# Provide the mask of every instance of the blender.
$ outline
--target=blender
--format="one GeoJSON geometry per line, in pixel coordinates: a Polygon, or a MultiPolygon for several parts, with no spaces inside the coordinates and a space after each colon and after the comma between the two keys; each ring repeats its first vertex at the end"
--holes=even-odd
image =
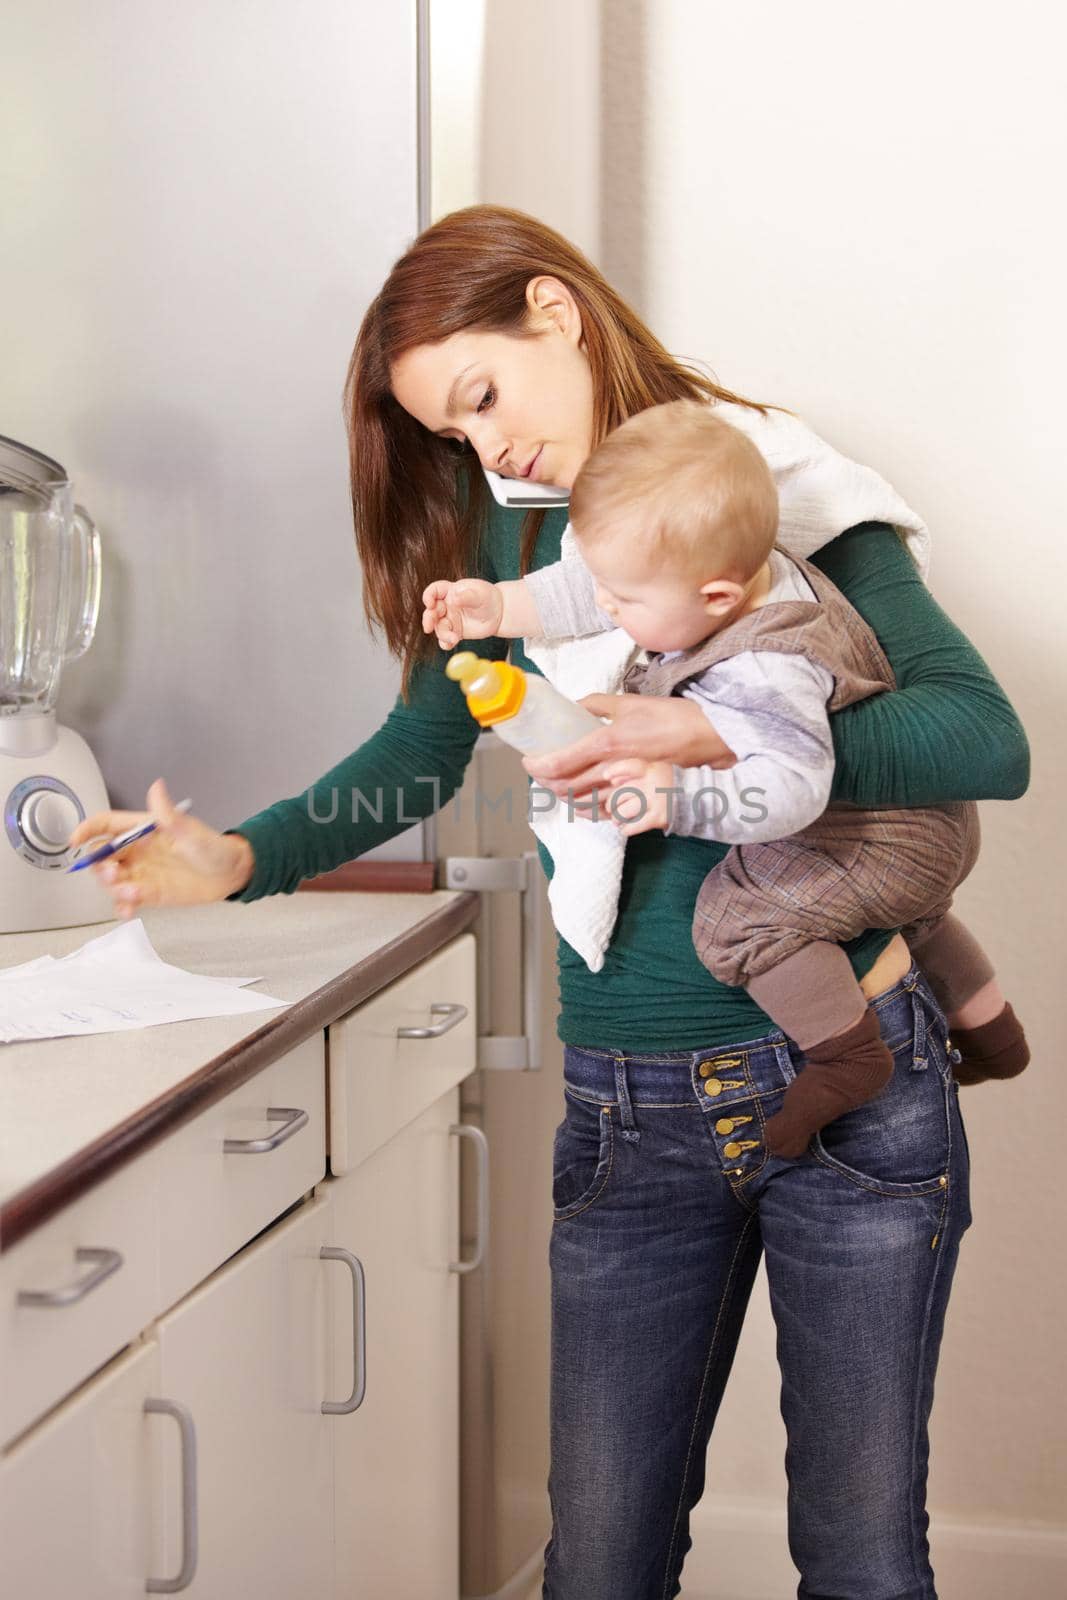
{"type": "Polygon", "coordinates": [[[0,805],[4,822],[0,838],[0,934],[100,923],[113,917],[110,899],[90,872],[67,873],[74,856],[66,843],[77,822],[109,805],[102,774],[86,742],[73,730],[56,724],[55,705],[63,663],[83,655],[93,639],[99,607],[101,582],[100,535],[83,509],[73,504],[71,485],[62,466],[32,449],[0,436],[0,805]]]}

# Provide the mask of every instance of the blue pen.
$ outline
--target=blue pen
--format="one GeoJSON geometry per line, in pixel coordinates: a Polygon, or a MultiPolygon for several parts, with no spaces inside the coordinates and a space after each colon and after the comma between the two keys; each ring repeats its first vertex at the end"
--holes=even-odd
{"type": "MultiPolygon", "coordinates": [[[[134,842],[156,830],[158,824],[153,820],[116,837],[67,868],[67,872],[75,872],[105,859],[134,842]]],[[[191,799],[185,799],[177,804],[174,809],[179,812],[188,812],[192,804],[191,799]]]]}

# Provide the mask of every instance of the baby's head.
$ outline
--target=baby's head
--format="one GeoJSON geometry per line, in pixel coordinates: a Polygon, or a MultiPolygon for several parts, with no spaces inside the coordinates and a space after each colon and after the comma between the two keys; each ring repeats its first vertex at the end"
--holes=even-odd
{"type": "Polygon", "coordinates": [[[757,447],[741,432],[718,418],[705,402],[677,401],[641,411],[608,435],[583,466],[571,490],[570,517],[584,560],[598,583],[597,601],[639,645],[656,652],[686,649],[706,639],[743,611],[752,597],[775,541],[778,521],[777,494],[771,473],[757,447]]]}

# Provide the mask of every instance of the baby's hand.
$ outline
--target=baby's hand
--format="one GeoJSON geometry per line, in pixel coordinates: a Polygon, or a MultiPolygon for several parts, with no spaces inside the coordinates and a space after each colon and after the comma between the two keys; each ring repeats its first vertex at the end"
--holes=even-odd
{"type": "Polygon", "coordinates": [[[634,759],[610,765],[606,775],[610,790],[603,803],[604,814],[615,822],[624,836],[630,837],[650,830],[667,828],[671,820],[673,793],[674,773],[672,762],[650,762],[634,759]]]}
{"type": "Polygon", "coordinates": [[[478,639],[495,636],[501,622],[503,602],[497,585],[478,579],[464,579],[456,582],[437,580],[430,584],[423,593],[423,632],[435,634],[442,649],[450,649],[462,639],[478,639]]]}

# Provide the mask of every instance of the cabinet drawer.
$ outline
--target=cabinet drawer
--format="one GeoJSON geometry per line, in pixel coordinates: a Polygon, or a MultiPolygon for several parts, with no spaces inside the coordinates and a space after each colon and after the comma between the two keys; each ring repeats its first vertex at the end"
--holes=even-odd
{"type": "Polygon", "coordinates": [[[165,1141],[159,1154],[160,1257],[161,1298],[156,1311],[170,1307],[319,1182],[325,1174],[325,1043],[320,1031],[181,1128],[165,1141]],[[226,1147],[240,1141],[241,1149],[226,1147]]]}
{"type": "Polygon", "coordinates": [[[465,934],[329,1029],[328,1038],[331,1170],[336,1176],[352,1169],[472,1071],[476,1063],[475,946],[473,935],[465,934]],[[434,1029],[433,1036],[403,1037],[400,1030],[434,1029]]]}
{"type": "Polygon", "coordinates": [[[156,1154],[149,1151],[97,1186],[17,1244],[0,1259],[0,1439],[5,1444],[136,1337],[155,1314],[158,1302],[158,1200],[156,1154]]]}

